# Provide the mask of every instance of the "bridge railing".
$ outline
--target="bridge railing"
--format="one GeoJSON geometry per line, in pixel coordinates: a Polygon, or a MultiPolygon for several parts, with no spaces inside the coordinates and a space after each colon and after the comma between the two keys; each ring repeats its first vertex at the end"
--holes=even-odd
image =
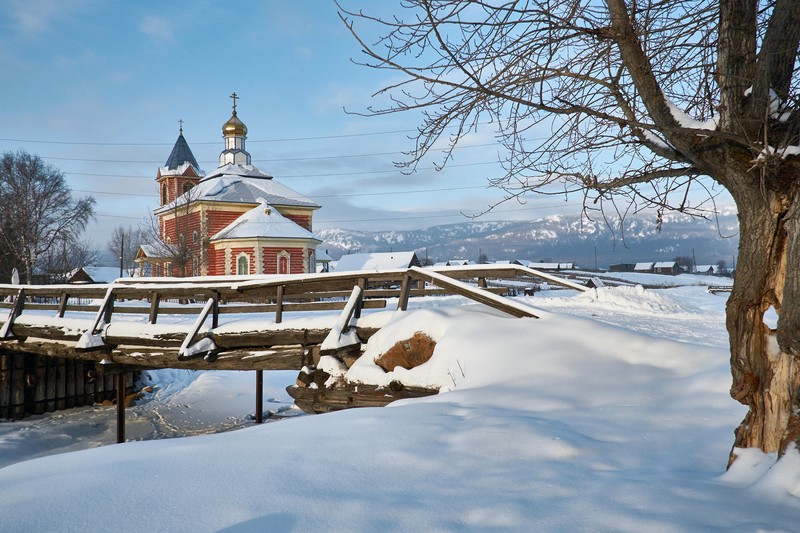
{"type": "MultiPolygon", "coordinates": [[[[214,358],[222,352],[232,363],[228,368],[247,369],[258,368],[260,358],[289,357],[284,367],[297,368],[298,361],[305,360],[308,348],[319,345],[331,328],[301,326],[295,321],[284,323],[284,312],[334,310],[343,308],[354,286],[362,289],[355,316],[359,317],[362,309],[386,308],[388,298],[396,298],[398,309],[406,309],[410,298],[425,295],[458,294],[514,316],[536,316],[531,308],[498,295],[507,289],[487,286],[487,279],[510,278],[547,281],[577,290],[586,290],[583,286],[548,274],[514,265],[478,265],[440,269],[413,268],[375,272],[369,271],[281,276],[267,276],[196,278],[146,278],[120,279],[111,284],[34,286],[0,285],[0,306],[9,309],[0,333],[2,343],[0,349],[59,355],[74,352],[85,358],[104,358],[127,364],[143,364],[167,357],[175,368],[194,368],[190,362],[176,364],[179,347],[206,339],[213,341],[214,358]],[[205,303],[211,326],[192,329],[186,320],[159,322],[164,315],[199,315],[205,303]],[[258,324],[252,328],[232,328],[220,323],[220,315],[231,313],[252,315],[258,324]],[[123,315],[145,315],[147,321],[132,322],[123,315]],[[83,312],[83,318],[77,319],[67,312],[83,312]],[[264,314],[274,314],[272,320],[264,321],[264,314]],[[40,303],[43,298],[52,299],[52,303],[40,303]]],[[[375,332],[375,328],[358,327],[358,335],[364,342],[375,332]]],[[[281,368],[282,363],[273,361],[270,368],[281,368]]]]}

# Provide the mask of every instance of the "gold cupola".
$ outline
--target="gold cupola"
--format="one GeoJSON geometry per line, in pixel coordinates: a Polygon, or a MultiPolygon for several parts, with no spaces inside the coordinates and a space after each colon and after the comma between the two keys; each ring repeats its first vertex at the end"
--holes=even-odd
{"type": "Polygon", "coordinates": [[[223,125],[222,131],[225,142],[225,149],[221,152],[219,162],[220,166],[227,164],[236,164],[251,165],[251,160],[250,155],[245,148],[245,141],[248,130],[244,123],[238,118],[236,108],[236,101],[238,96],[235,92],[230,96],[233,100],[233,110],[231,118],[223,125]]]}
{"type": "Polygon", "coordinates": [[[231,117],[224,125],[222,130],[223,136],[246,136],[248,131],[246,126],[238,117],[235,108],[231,117]]]}

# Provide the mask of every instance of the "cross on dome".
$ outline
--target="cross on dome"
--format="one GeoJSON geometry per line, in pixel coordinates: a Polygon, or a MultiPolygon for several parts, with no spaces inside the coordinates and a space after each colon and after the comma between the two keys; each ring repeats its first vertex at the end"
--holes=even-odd
{"type": "Polygon", "coordinates": [[[235,115],[236,113],[237,99],[241,98],[235,93],[237,92],[233,92],[231,96],[230,94],[230,98],[233,99],[233,114],[235,115]]]}

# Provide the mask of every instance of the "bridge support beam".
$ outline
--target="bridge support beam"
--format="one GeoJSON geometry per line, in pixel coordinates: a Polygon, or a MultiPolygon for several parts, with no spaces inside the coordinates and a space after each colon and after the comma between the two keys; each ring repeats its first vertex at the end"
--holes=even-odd
{"type": "Polygon", "coordinates": [[[124,371],[120,370],[116,377],[117,399],[116,436],[116,443],[125,443],[125,404],[126,382],[126,374],[124,371]]]}
{"type": "Polygon", "coordinates": [[[263,421],[263,370],[256,370],[256,399],[255,420],[257,424],[261,424],[263,421]]]}

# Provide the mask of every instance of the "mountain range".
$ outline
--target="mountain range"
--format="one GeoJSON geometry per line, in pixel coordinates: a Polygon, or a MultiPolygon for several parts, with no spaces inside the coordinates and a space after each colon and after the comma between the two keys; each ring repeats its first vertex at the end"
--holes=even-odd
{"type": "Polygon", "coordinates": [[[555,215],[528,221],[467,222],[433,226],[424,229],[400,231],[369,231],[328,228],[317,229],[315,233],[325,241],[317,248],[326,250],[335,259],[346,253],[366,252],[415,251],[420,260],[427,258],[433,262],[455,259],[469,259],[477,262],[482,253],[489,261],[512,260],[573,262],[586,268],[606,267],[612,264],[672,260],[679,256],[694,258],[697,264],[714,264],[724,260],[728,266],[734,265],[738,242],[738,222],[735,212],[723,212],[712,220],[699,219],[676,213],[664,215],[660,230],[655,216],[635,215],[625,219],[624,231],[619,231],[619,222],[614,230],[602,220],[588,220],[579,216],[555,215]]]}

